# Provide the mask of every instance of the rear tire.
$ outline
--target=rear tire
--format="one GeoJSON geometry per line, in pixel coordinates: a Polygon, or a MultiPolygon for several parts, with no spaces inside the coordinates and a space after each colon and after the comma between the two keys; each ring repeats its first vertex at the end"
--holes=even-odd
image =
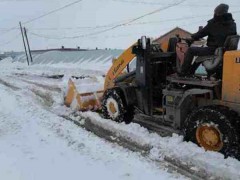
{"type": "Polygon", "coordinates": [[[121,91],[116,89],[111,89],[106,91],[103,97],[102,104],[102,109],[103,117],[107,119],[112,119],[112,120],[120,123],[122,122],[129,123],[133,120],[134,116],[134,107],[132,106],[127,106],[121,94],[121,91]]]}
{"type": "Polygon", "coordinates": [[[223,153],[226,157],[230,156],[237,157],[239,152],[239,142],[240,138],[239,133],[239,117],[237,113],[233,111],[226,107],[220,106],[209,106],[207,107],[203,107],[191,113],[189,117],[185,121],[183,130],[184,132],[184,137],[186,141],[191,141],[197,144],[202,147],[206,150],[215,151],[223,153]]]}

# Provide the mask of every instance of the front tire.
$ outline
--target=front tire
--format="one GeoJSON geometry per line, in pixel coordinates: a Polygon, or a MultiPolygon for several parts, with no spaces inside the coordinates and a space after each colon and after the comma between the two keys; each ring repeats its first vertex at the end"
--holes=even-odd
{"type": "Polygon", "coordinates": [[[129,123],[133,120],[134,116],[134,107],[132,106],[127,106],[122,95],[121,96],[121,91],[116,89],[111,89],[106,91],[103,97],[102,104],[102,109],[103,117],[107,119],[112,119],[112,120],[120,123],[122,122],[129,123]]]}
{"type": "Polygon", "coordinates": [[[189,117],[185,121],[183,130],[184,132],[184,137],[186,141],[191,141],[197,144],[205,149],[205,150],[221,152],[225,155],[225,157],[231,156],[235,157],[238,156],[240,135],[239,137],[239,117],[235,115],[238,114],[226,107],[220,106],[209,106],[207,107],[203,107],[191,113],[189,117]]]}

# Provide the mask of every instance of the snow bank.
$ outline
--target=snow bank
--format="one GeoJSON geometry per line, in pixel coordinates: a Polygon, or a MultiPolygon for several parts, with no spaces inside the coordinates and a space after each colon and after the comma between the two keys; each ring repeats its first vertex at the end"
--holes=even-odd
{"type": "Polygon", "coordinates": [[[198,147],[197,145],[190,142],[184,142],[183,137],[175,134],[171,137],[162,137],[155,133],[150,133],[146,128],[142,127],[138,124],[132,123],[128,125],[124,123],[119,124],[114,122],[110,120],[102,119],[97,113],[89,112],[81,113],[80,111],[80,115],[85,118],[90,118],[95,123],[105,129],[107,129],[118,134],[132,141],[140,144],[144,146],[148,146],[153,147],[151,151],[151,157],[154,159],[161,159],[165,157],[169,158],[174,159],[180,162],[185,163],[191,167],[201,169],[212,174],[228,179],[240,179],[240,174],[239,170],[240,166],[240,162],[238,160],[231,158],[224,159],[224,157],[222,154],[214,152],[207,152],[203,149],[198,147]]]}

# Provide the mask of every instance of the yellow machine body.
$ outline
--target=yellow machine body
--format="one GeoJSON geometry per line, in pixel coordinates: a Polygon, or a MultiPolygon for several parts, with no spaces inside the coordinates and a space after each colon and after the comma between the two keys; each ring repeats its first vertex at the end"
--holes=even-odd
{"type": "Polygon", "coordinates": [[[225,53],[224,58],[223,74],[222,93],[222,100],[228,102],[235,103],[239,103],[240,105],[240,51],[229,51],[225,53]]]}
{"type": "Polygon", "coordinates": [[[68,85],[68,89],[66,95],[64,99],[64,104],[69,107],[72,107],[73,109],[82,111],[89,110],[96,110],[101,108],[101,99],[103,95],[104,91],[114,86],[114,79],[118,77],[132,60],[133,60],[135,56],[132,52],[132,47],[134,46],[131,46],[121,54],[118,58],[113,61],[113,65],[112,66],[107,73],[105,78],[104,89],[101,90],[96,92],[80,93],[78,92],[81,91],[77,89],[72,79],[69,79],[68,85]]]}
{"type": "Polygon", "coordinates": [[[224,55],[223,66],[223,70],[222,89],[222,97],[221,104],[229,107],[240,113],[240,52],[239,50],[237,51],[227,51],[224,55]]]}
{"type": "Polygon", "coordinates": [[[104,90],[106,90],[114,86],[113,80],[118,77],[131,61],[134,59],[135,55],[133,54],[132,53],[132,49],[133,45],[130,47],[121,54],[114,62],[112,66],[109,70],[106,76],[104,87],[104,90]]]}

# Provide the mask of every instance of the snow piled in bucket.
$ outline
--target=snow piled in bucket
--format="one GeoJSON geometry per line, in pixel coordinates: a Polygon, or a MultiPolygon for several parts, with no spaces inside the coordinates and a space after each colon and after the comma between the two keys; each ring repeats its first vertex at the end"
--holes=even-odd
{"type": "Polygon", "coordinates": [[[104,89],[104,82],[105,78],[100,76],[96,77],[97,76],[91,76],[93,77],[88,77],[81,79],[74,79],[72,78],[73,81],[79,93],[85,93],[101,91],[104,89]]]}

